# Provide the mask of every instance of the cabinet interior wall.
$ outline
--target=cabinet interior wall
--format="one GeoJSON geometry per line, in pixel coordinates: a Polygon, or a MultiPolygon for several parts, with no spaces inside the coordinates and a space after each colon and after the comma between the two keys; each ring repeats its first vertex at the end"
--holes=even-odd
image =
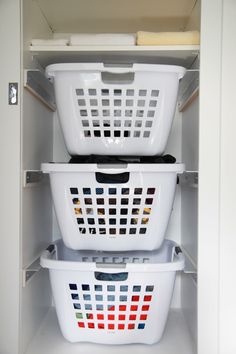
{"type": "MultiPolygon", "coordinates": [[[[77,20],[84,14],[91,13],[90,20],[95,16],[94,25],[90,30],[95,32],[95,29],[106,32],[133,31],[140,29],[140,23],[147,30],[174,30],[191,29],[199,27],[199,1],[193,1],[181,0],[178,6],[173,6],[173,13],[168,13],[168,4],[164,1],[149,1],[149,2],[129,0],[124,7],[128,9],[125,17],[124,9],[117,13],[117,20],[108,21],[109,13],[115,13],[114,8],[116,2],[112,1],[103,15],[108,17],[106,22],[102,21],[102,16],[94,10],[94,2],[69,1],[24,0],[22,8],[22,46],[23,50],[22,59],[22,78],[24,69],[44,69],[40,63],[40,59],[30,53],[29,46],[32,38],[45,38],[56,37],[58,33],[83,32],[88,31],[88,21],[77,20]],[[156,5],[160,7],[162,16],[157,27],[155,25],[157,17],[150,18],[156,5]],[[143,20],[139,12],[147,8],[147,16],[143,20]],[[69,21],[74,12],[80,17],[69,21]],[[131,9],[135,9],[132,20],[129,19],[131,9]],[[123,22],[119,21],[119,16],[123,18],[123,22]],[[76,11],[72,11],[75,5],[76,11]]],[[[22,118],[21,122],[22,138],[22,150],[21,159],[22,171],[29,170],[39,170],[41,163],[50,161],[59,162],[68,161],[69,157],[66,150],[58,121],[57,113],[52,113],[27,91],[22,88],[22,118]]],[[[39,257],[40,253],[53,241],[61,237],[53,209],[48,178],[44,182],[38,185],[27,187],[22,186],[21,195],[22,220],[21,225],[21,250],[22,268],[26,267],[39,257]]],[[[35,335],[47,313],[53,305],[47,271],[41,269],[21,290],[20,320],[21,324],[20,343],[21,353],[25,353],[28,346],[35,335]]],[[[197,266],[197,188],[178,185],[173,211],[167,233],[167,237],[181,244],[193,261],[197,266]]],[[[179,162],[185,162],[187,171],[198,171],[198,98],[184,111],[180,113],[177,108],[166,152],[175,156],[179,162]]],[[[196,343],[196,324],[197,302],[196,298],[197,288],[195,282],[190,275],[183,274],[177,276],[175,289],[171,308],[181,309],[193,339],[193,348],[196,343]]],[[[104,9],[107,1],[99,0],[104,9]]]]}

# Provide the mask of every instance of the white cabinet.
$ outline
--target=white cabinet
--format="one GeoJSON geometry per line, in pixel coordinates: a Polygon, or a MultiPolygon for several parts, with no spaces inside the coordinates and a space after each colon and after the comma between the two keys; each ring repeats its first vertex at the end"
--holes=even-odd
{"type": "Polygon", "coordinates": [[[1,287],[0,304],[1,325],[0,336],[0,354],[64,354],[102,352],[124,353],[131,348],[139,353],[162,354],[173,354],[177,351],[182,354],[231,354],[235,353],[234,328],[236,288],[234,284],[234,253],[236,225],[234,207],[236,197],[234,153],[235,149],[234,139],[236,110],[234,102],[236,77],[234,68],[236,55],[235,37],[236,33],[236,4],[234,0],[200,1],[181,0],[177,1],[130,0],[121,2],[102,0],[93,1],[71,0],[2,0],[0,6],[1,78],[0,82],[1,94],[0,106],[1,110],[0,151],[1,172],[0,176],[1,214],[0,230],[2,246],[0,274],[1,287]],[[186,169],[195,173],[188,174],[189,180],[199,172],[199,180],[179,185],[167,237],[179,242],[191,260],[190,265],[197,268],[198,277],[187,274],[178,275],[169,318],[163,339],[159,344],[152,346],[137,345],[126,347],[110,347],[85,344],[72,345],[66,342],[60,334],[52,301],[48,273],[39,267],[37,261],[43,249],[60,236],[52,205],[48,180],[26,186],[24,170],[39,170],[41,162],[57,161],[69,161],[56,115],[24,88],[24,69],[44,69],[47,64],[66,61],[104,61],[108,63],[119,63],[142,62],[180,64],[192,69],[199,50],[197,46],[96,48],[92,47],[46,47],[30,48],[31,38],[50,38],[74,32],[135,32],[140,29],[152,31],[173,31],[198,28],[201,16],[200,93],[181,113],[177,110],[167,150],[186,164],[186,169]],[[14,106],[8,103],[8,83],[18,83],[18,102],[14,106]],[[27,282],[26,273],[30,278],[27,282]]]}

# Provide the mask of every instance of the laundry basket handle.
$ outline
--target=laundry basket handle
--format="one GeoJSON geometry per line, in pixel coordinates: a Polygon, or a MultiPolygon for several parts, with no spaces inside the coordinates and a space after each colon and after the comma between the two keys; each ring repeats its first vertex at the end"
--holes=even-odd
{"type": "Polygon", "coordinates": [[[54,244],[50,244],[43,252],[42,255],[43,257],[48,258],[52,255],[53,255],[56,250],[56,246],[54,244]]]}
{"type": "Polygon", "coordinates": [[[101,79],[104,84],[118,85],[121,84],[131,84],[134,82],[135,74],[134,72],[126,72],[116,73],[107,71],[103,71],[102,73],[101,71],[101,79]]]}
{"type": "Polygon", "coordinates": [[[57,250],[57,248],[55,244],[50,244],[42,253],[40,259],[40,265],[44,268],[48,268],[48,262],[50,262],[52,257],[57,250]]]}
{"type": "Polygon", "coordinates": [[[179,263],[180,267],[180,269],[183,269],[184,267],[185,262],[185,258],[181,248],[179,246],[175,246],[174,248],[173,257],[173,262],[179,263]],[[175,261],[174,259],[175,256],[175,261]]]}
{"type": "Polygon", "coordinates": [[[113,282],[122,281],[126,281],[128,278],[128,272],[111,273],[99,272],[94,272],[94,277],[95,275],[96,280],[105,281],[115,281],[113,282]]]}
{"type": "Polygon", "coordinates": [[[111,184],[124,184],[128,182],[129,181],[130,173],[128,172],[118,173],[114,174],[112,173],[108,173],[96,172],[95,174],[96,180],[98,183],[111,184]]]}
{"type": "Polygon", "coordinates": [[[55,250],[55,245],[54,244],[50,244],[46,249],[46,251],[48,251],[51,255],[55,250]]]}
{"type": "Polygon", "coordinates": [[[182,253],[182,251],[180,247],[178,246],[176,246],[175,249],[176,256],[177,255],[180,253],[182,253]]]}

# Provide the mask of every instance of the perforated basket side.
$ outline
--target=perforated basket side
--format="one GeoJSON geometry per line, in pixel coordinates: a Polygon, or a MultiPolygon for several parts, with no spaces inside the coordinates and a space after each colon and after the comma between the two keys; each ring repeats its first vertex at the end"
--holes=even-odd
{"type": "MultiPolygon", "coordinates": [[[[175,272],[147,273],[137,273],[129,272],[126,280],[122,278],[119,271],[117,278],[111,281],[106,280],[96,279],[94,272],[59,271],[51,270],[50,275],[57,314],[62,332],[66,339],[72,342],[86,341],[91,342],[109,344],[146,343],[150,344],[158,341],[162,335],[167,317],[172,294],[175,276],[175,272]]],[[[98,269],[100,276],[105,272],[101,273],[98,269]]]]}
{"type": "Polygon", "coordinates": [[[148,155],[163,154],[174,115],[177,97],[179,78],[183,75],[184,69],[175,67],[138,66],[133,66],[133,68],[123,69],[106,68],[94,65],[88,66],[87,71],[84,63],[82,67],[75,65],[66,69],[66,64],[63,64],[63,69],[53,70],[48,70],[54,77],[55,92],[60,121],[67,146],[71,155],[98,153],[99,154],[131,154],[148,155]]]}
{"type": "Polygon", "coordinates": [[[96,174],[92,172],[85,173],[64,173],[51,173],[50,177],[53,200],[58,221],[66,246],[73,249],[91,249],[112,251],[113,250],[133,250],[142,249],[151,250],[160,247],[164,237],[165,232],[169,219],[173,203],[176,185],[176,173],[157,173],[129,172],[129,181],[125,183],[99,183],[96,179],[96,174]]]}

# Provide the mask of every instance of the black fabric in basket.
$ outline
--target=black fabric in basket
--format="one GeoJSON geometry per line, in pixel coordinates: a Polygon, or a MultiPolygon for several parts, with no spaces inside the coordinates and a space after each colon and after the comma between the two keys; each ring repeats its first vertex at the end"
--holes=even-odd
{"type": "Polygon", "coordinates": [[[75,156],[70,159],[69,163],[74,164],[94,163],[98,164],[102,164],[135,163],[139,163],[143,164],[147,163],[149,164],[153,163],[160,164],[172,164],[176,162],[176,158],[171,155],[166,154],[168,155],[160,156],[130,156],[132,157],[124,156],[108,156],[94,155],[84,156],[86,155],[79,156],[75,156]]]}
{"type": "Polygon", "coordinates": [[[116,273],[111,273],[95,272],[95,277],[97,280],[104,281],[123,281],[127,280],[128,276],[128,272],[116,273]]]}

